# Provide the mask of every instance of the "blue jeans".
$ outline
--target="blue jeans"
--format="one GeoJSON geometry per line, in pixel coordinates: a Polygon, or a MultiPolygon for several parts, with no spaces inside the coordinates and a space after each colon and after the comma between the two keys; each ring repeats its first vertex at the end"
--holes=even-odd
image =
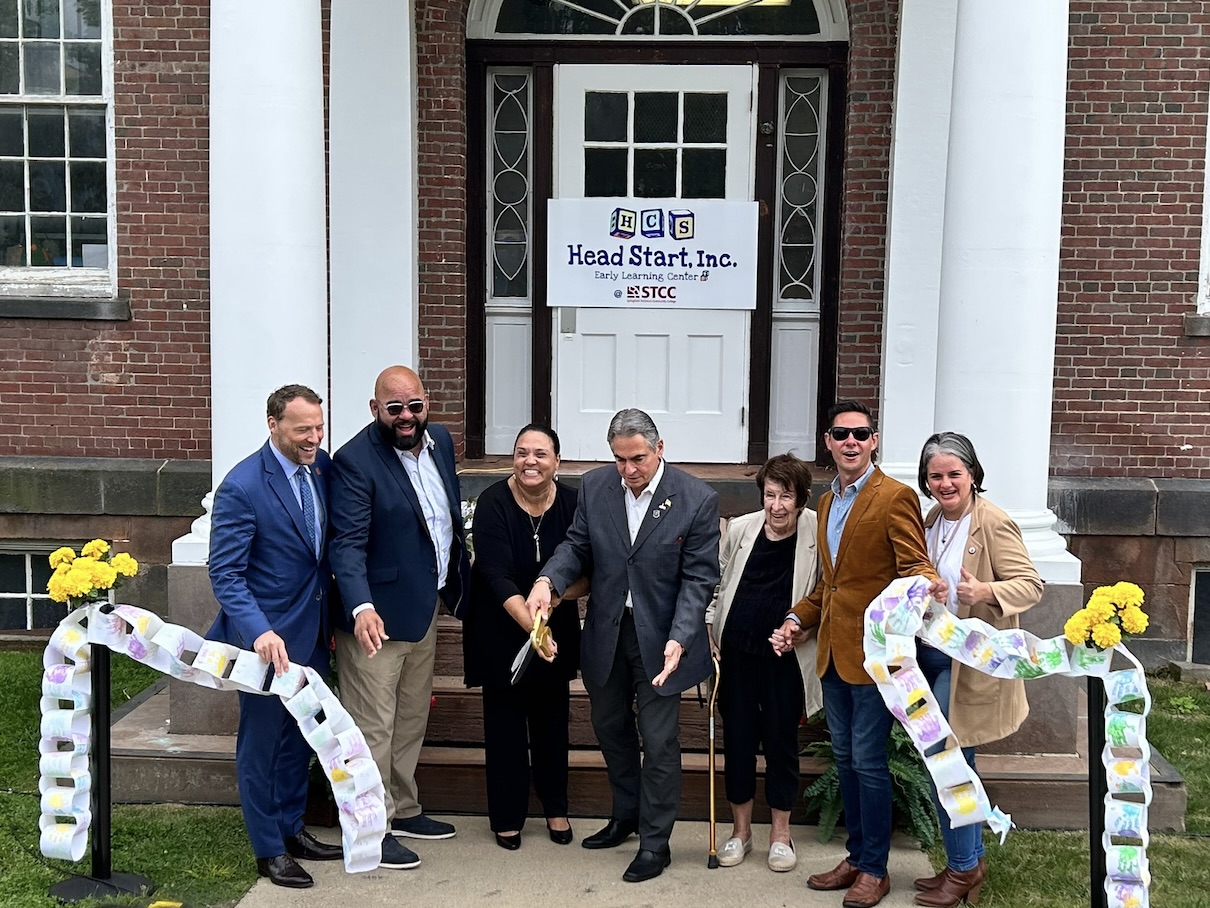
{"type": "Polygon", "coordinates": [[[881,878],[886,876],[892,829],[892,785],[888,767],[887,742],[894,718],[887,709],[875,684],[855,685],[843,681],[832,664],[821,679],[825,713],[831,737],[848,834],[846,845],[849,862],[865,873],[881,878]]]}
{"type": "MultiPolygon", "coordinates": [[[[940,803],[936,789],[930,778],[930,788],[939,819],[947,858],[947,866],[956,871],[967,871],[973,869],[984,855],[981,822],[951,829],[948,815],[940,803]]],[[[944,714],[948,720],[953,666],[951,658],[935,648],[918,643],[917,660],[944,714]]],[[[968,765],[975,769],[975,747],[962,747],[962,753],[968,765]]],[[[928,750],[929,755],[939,752],[944,746],[943,742],[928,750]]]]}

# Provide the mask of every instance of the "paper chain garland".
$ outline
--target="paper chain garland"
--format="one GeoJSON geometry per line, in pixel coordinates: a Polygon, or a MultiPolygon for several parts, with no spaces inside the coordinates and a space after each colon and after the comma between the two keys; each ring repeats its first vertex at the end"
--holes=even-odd
{"type": "Polygon", "coordinates": [[[265,691],[260,688],[271,666],[254,652],[202,638],[188,628],[166,623],[152,612],[127,605],[110,607],[95,603],[71,612],[56,628],[45,651],[41,701],[40,782],[41,804],[40,849],[48,857],[79,862],[86,852],[91,821],[91,702],[90,645],[102,645],[180,680],[211,688],[280,697],[314,750],[331,784],[339,810],[345,867],[350,873],[375,870],[381,861],[381,844],[387,828],[382,780],[359,728],[315,670],[294,664],[265,691]],[[191,664],[182,660],[184,654],[197,654],[191,664]]]}
{"type": "Polygon", "coordinates": [[[1048,675],[1104,677],[1108,704],[1105,709],[1106,745],[1101,756],[1107,779],[1103,843],[1108,871],[1104,885],[1110,908],[1148,908],[1150,877],[1146,851],[1149,840],[1146,815],[1153,795],[1149,774],[1151,750],[1146,738],[1146,717],[1152,705],[1142,665],[1123,645],[1101,652],[1085,646],[1071,647],[1063,636],[1043,640],[1021,629],[1000,630],[979,619],[961,619],[928,597],[928,579],[918,576],[894,580],[866,610],[864,630],[865,670],[875,681],[889,710],[901,722],[921,754],[944,741],[946,748],[924,760],[953,827],[985,822],[1003,841],[1012,825],[1010,816],[991,805],[979,777],[963,758],[960,747],[950,739],[951,730],[916,660],[916,636],[963,664],[993,677],[1031,679],[1048,675]],[[1110,661],[1115,649],[1134,667],[1110,672],[1110,661]],[[1121,703],[1142,700],[1142,714],[1121,710],[1121,703]]]}

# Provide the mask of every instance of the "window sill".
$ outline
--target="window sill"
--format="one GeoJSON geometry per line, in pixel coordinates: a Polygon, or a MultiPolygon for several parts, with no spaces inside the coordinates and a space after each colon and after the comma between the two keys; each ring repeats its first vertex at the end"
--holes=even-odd
{"type": "Polygon", "coordinates": [[[0,296],[0,319],[36,319],[129,321],[131,317],[129,303],[123,299],[51,296],[39,297],[10,297],[0,296]]]}
{"type": "Polygon", "coordinates": [[[1184,317],[1184,335],[1191,337],[1210,337],[1210,312],[1202,313],[1186,313],[1184,317]]]}

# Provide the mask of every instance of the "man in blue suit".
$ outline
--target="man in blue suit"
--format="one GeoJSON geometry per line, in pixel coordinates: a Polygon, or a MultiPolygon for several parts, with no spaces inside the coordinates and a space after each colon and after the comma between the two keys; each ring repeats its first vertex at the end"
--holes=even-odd
{"type": "MultiPolygon", "coordinates": [[[[329,662],[327,589],[331,578],[324,546],[328,521],[329,456],[319,447],[324,435],[322,399],[303,385],[284,385],[268,397],[267,413],[270,438],[262,448],[233,467],[215,493],[211,527],[209,569],[213,592],[222,610],[206,636],[256,652],[280,676],[293,662],[311,666],[326,677],[329,662]]],[[[279,697],[241,693],[236,759],[241,806],[260,875],[283,887],[308,888],[313,879],[294,859],[339,860],[342,848],[319,842],[304,829],[302,819],[307,793],[310,747],[279,697]]]]}
{"type": "Polygon", "coordinates": [[[469,576],[452,439],[446,428],[429,423],[429,399],[417,374],[404,366],[393,366],[380,373],[369,405],[373,421],[336,452],[333,463],[331,564],[343,606],[335,635],[341,699],[363,733],[383,779],[390,830],[383,843],[382,868],[409,869],[420,865],[418,856],[394,838],[440,839],[454,837],[455,827],[424,815],[414,776],[427,724],[431,697],[439,602],[458,616],[469,576]]]}

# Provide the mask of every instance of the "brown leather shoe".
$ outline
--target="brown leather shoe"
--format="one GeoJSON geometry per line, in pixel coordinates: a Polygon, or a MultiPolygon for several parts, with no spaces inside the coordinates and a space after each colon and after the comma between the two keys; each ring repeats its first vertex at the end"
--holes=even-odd
{"type": "Polygon", "coordinates": [[[855,881],[846,894],[842,902],[843,908],[872,908],[880,902],[887,894],[890,888],[889,874],[880,878],[866,873],[859,873],[855,881]]]}
{"type": "Polygon", "coordinates": [[[964,902],[970,905],[976,904],[980,896],[986,873],[986,864],[980,864],[968,871],[955,871],[947,867],[942,872],[943,879],[938,887],[918,894],[915,900],[916,904],[933,908],[952,908],[964,902]]]}
{"type": "MultiPolygon", "coordinates": [[[[913,884],[915,889],[919,891],[925,891],[937,888],[945,878],[945,869],[930,877],[924,877],[915,879],[913,884]]],[[[986,872],[986,862],[985,857],[980,857],[978,861],[978,866],[983,869],[984,875],[986,872]]]]}
{"type": "Polygon", "coordinates": [[[814,874],[808,877],[807,884],[808,888],[821,891],[829,891],[846,889],[852,886],[859,874],[858,868],[850,863],[846,858],[830,871],[814,874]]]}

